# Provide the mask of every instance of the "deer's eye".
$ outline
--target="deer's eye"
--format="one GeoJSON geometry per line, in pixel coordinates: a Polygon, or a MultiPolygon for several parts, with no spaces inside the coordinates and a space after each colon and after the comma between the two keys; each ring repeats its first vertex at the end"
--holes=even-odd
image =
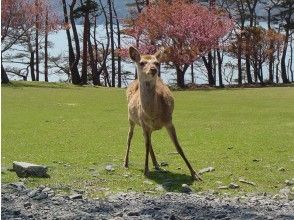
{"type": "Polygon", "coordinates": [[[148,63],[144,61],[143,61],[141,62],[140,63],[140,64],[142,67],[146,65],[148,63]]]}
{"type": "Polygon", "coordinates": [[[161,64],[158,62],[154,62],[155,65],[158,66],[161,64]]]}

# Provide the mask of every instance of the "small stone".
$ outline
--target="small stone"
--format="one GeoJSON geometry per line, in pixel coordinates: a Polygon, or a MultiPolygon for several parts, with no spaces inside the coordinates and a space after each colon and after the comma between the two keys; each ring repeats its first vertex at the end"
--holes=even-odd
{"type": "Polygon", "coordinates": [[[127,213],[128,216],[140,216],[140,213],[138,211],[135,211],[127,213]]]}
{"type": "Polygon", "coordinates": [[[164,191],[164,187],[163,186],[158,184],[155,189],[157,191],[164,191]]]}
{"type": "Polygon", "coordinates": [[[199,171],[199,174],[203,174],[203,173],[215,171],[215,168],[213,167],[206,167],[208,168],[204,168],[199,171]]]}
{"type": "Polygon", "coordinates": [[[69,198],[70,199],[74,200],[75,199],[82,199],[83,198],[82,194],[72,194],[74,195],[70,195],[69,198]]]}
{"type": "Polygon", "coordinates": [[[146,180],[143,182],[144,184],[153,185],[153,182],[149,181],[150,180],[146,180]]]}
{"type": "Polygon", "coordinates": [[[286,180],[285,182],[287,186],[291,186],[294,185],[294,178],[291,180],[286,180]]]}
{"type": "Polygon", "coordinates": [[[191,193],[192,191],[192,189],[186,184],[182,184],[181,192],[186,193],[191,193]]]}
{"type": "Polygon", "coordinates": [[[114,165],[108,165],[104,168],[109,172],[111,172],[115,170],[113,166],[114,165]]]}
{"type": "Polygon", "coordinates": [[[35,200],[42,200],[48,198],[48,194],[44,192],[41,192],[40,194],[32,198],[35,200]]]}
{"type": "Polygon", "coordinates": [[[164,167],[170,165],[166,162],[161,162],[160,166],[164,167]]]}
{"type": "Polygon", "coordinates": [[[1,167],[1,174],[5,174],[7,172],[7,168],[2,166],[1,167]]]}
{"type": "Polygon", "coordinates": [[[278,169],[278,171],[285,172],[287,170],[283,167],[282,167],[278,169]]]}
{"type": "Polygon", "coordinates": [[[227,186],[219,186],[218,189],[229,189],[229,187],[227,186]]]}
{"type": "Polygon", "coordinates": [[[11,187],[15,188],[20,191],[21,190],[27,189],[26,188],[23,182],[17,182],[15,183],[11,183],[10,186],[13,186],[11,187]]]}
{"type": "Polygon", "coordinates": [[[38,196],[36,195],[40,192],[37,190],[33,190],[29,192],[28,195],[31,199],[32,198],[36,196],[38,196]]]}
{"type": "Polygon", "coordinates": [[[253,182],[246,180],[242,178],[239,178],[239,182],[240,182],[250,185],[255,186],[257,185],[253,182]]]}
{"type": "Polygon", "coordinates": [[[236,189],[240,187],[240,186],[235,183],[230,183],[229,186],[230,189],[236,189]]]}
{"type": "Polygon", "coordinates": [[[288,187],[286,187],[282,189],[278,192],[281,194],[287,196],[290,192],[290,188],[288,187]]]}
{"type": "Polygon", "coordinates": [[[52,189],[48,187],[46,187],[41,191],[44,192],[50,192],[52,189]]]}
{"type": "Polygon", "coordinates": [[[290,192],[288,195],[288,199],[291,201],[293,201],[294,199],[294,192],[290,192]]]}
{"type": "Polygon", "coordinates": [[[24,207],[27,208],[31,208],[32,204],[30,202],[26,202],[25,204],[24,202],[24,207]]]}
{"type": "Polygon", "coordinates": [[[40,165],[24,162],[20,162],[14,161],[13,164],[13,169],[16,173],[18,177],[26,177],[30,176],[43,177],[49,177],[48,173],[47,175],[47,170],[48,170],[47,166],[40,165]]]}

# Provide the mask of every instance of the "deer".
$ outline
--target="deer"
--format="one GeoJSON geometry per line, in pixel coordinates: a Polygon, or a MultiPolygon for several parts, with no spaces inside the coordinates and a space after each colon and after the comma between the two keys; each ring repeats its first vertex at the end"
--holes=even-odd
{"type": "Polygon", "coordinates": [[[129,55],[131,59],[135,63],[138,75],[138,79],[134,80],[128,87],[126,92],[128,104],[128,113],[129,129],[128,133],[126,154],[124,160],[124,167],[129,168],[129,156],[130,148],[135,126],[138,125],[142,127],[145,143],[146,152],[145,155],[145,161],[144,174],[146,177],[150,177],[149,162],[149,154],[150,154],[155,170],[160,170],[160,167],[156,159],[156,158],[151,141],[151,135],[153,131],[159,130],[165,127],[176,149],[186,164],[191,174],[193,180],[200,181],[202,179],[192,167],[185,155],[179,143],[174,125],[172,121],[172,117],[174,106],[174,98],[169,88],[163,82],[158,75],[161,61],[164,53],[164,48],[159,49],[155,54],[143,55],[134,47],[132,45],[129,49],[129,55]]]}

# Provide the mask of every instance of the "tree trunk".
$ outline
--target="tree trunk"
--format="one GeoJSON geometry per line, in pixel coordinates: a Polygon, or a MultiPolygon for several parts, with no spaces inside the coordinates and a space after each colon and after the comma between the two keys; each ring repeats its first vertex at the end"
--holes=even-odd
{"type": "Polygon", "coordinates": [[[218,71],[219,81],[219,85],[222,89],[224,87],[223,83],[222,74],[222,67],[223,59],[220,53],[219,49],[217,49],[218,66],[218,71]]]}
{"type": "Polygon", "coordinates": [[[238,64],[237,64],[238,66],[238,85],[242,85],[242,62],[241,51],[242,49],[240,43],[238,43],[238,56],[237,54],[238,58],[237,56],[238,64]]]}
{"type": "MultiPolygon", "coordinates": [[[[74,9],[76,2],[76,0],[72,0],[72,3],[70,5],[70,21],[72,29],[75,45],[76,52],[75,53],[75,58],[73,64],[73,68],[77,69],[78,71],[78,66],[80,59],[80,46],[79,37],[76,26],[74,16],[74,9]]],[[[76,74],[79,76],[79,73],[76,74]]]]}
{"type": "MultiPolygon", "coordinates": [[[[120,50],[121,48],[121,41],[120,24],[118,18],[117,13],[115,9],[114,2],[113,5],[113,11],[115,16],[117,29],[117,49],[120,50]]],[[[121,88],[121,74],[122,76],[121,69],[121,56],[118,55],[117,58],[117,63],[118,67],[117,67],[118,83],[118,87],[121,88]]]]}
{"type": "Polygon", "coordinates": [[[285,83],[289,83],[289,81],[287,77],[286,64],[286,57],[288,45],[289,38],[290,34],[289,33],[289,29],[286,28],[286,31],[284,43],[282,54],[281,61],[281,76],[284,84],[285,83]]]}
{"type": "Polygon", "coordinates": [[[35,72],[34,63],[35,65],[34,58],[35,53],[33,50],[30,54],[30,66],[31,80],[33,81],[37,80],[35,78],[35,72]]]}
{"type": "Polygon", "coordinates": [[[9,83],[9,79],[6,72],[2,62],[2,59],[1,62],[1,83],[4,84],[8,84],[9,83]]]}
{"type": "Polygon", "coordinates": [[[194,70],[194,65],[192,62],[191,67],[191,83],[194,84],[195,84],[194,70]]]}
{"type": "MultiPolygon", "coordinates": [[[[68,44],[69,52],[69,65],[72,81],[73,84],[79,84],[81,83],[81,79],[79,73],[77,65],[75,65],[75,56],[72,44],[72,41],[69,29],[67,28],[66,27],[66,32],[68,44]]],[[[65,23],[68,24],[69,24],[67,9],[66,2],[65,0],[62,0],[63,5],[64,19],[65,23]]]]}
{"type": "Polygon", "coordinates": [[[184,66],[182,67],[177,65],[175,66],[177,78],[177,86],[181,88],[184,88],[185,86],[185,82],[184,78],[186,71],[187,70],[189,66],[188,64],[184,64],[184,66]]]}
{"type": "Polygon", "coordinates": [[[111,51],[111,60],[112,78],[112,82],[111,86],[114,87],[115,87],[115,80],[116,76],[115,69],[115,62],[114,45],[114,30],[113,25],[112,4],[112,0],[108,0],[109,12],[110,31],[110,35],[111,51]]]}
{"type": "Polygon", "coordinates": [[[291,35],[290,44],[290,67],[291,77],[291,81],[294,82],[294,78],[293,80],[294,77],[293,64],[293,51],[294,53],[293,48],[293,35],[291,35]]]}
{"type": "Polygon", "coordinates": [[[211,86],[215,86],[215,79],[213,75],[213,70],[212,59],[212,55],[210,51],[208,54],[208,58],[207,60],[205,56],[202,57],[202,58],[204,62],[205,66],[207,70],[208,80],[209,85],[211,86]]]}
{"type": "Polygon", "coordinates": [[[100,87],[100,80],[98,75],[97,62],[95,60],[94,56],[93,47],[91,42],[90,35],[88,35],[88,48],[90,60],[90,64],[92,73],[93,83],[95,85],[99,85],[100,87]]]}
{"type": "MultiPolygon", "coordinates": [[[[39,25],[40,27],[39,23],[40,23],[39,19],[39,15],[37,12],[36,17],[36,21],[35,25],[36,31],[35,41],[35,45],[36,51],[35,49],[36,57],[36,81],[39,81],[39,72],[40,74],[39,69],[39,25]]],[[[37,0],[35,2],[35,4],[38,11],[39,4],[39,1],[37,0]]]]}
{"type": "Polygon", "coordinates": [[[87,75],[88,57],[88,47],[87,49],[88,44],[88,40],[90,33],[90,25],[89,16],[89,12],[87,11],[84,16],[84,22],[83,39],[83,45],[82,62],[82,68],[81,79],[81,83],[85,85],[86,83],[87,85],[87,75]]]}
{"type": "Polygon", "coordinates": [[[45,82],[48,82],[48,10],[46,7],[46,11],[45,28],[45,36],[44,51],[45,49],[44,54],[44,72],[45,82]]]}

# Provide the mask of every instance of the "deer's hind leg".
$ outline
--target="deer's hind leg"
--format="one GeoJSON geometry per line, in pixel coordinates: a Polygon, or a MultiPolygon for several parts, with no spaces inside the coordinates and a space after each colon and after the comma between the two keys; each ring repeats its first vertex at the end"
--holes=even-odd
{"type": "Polygon", "coordinates": [[[129,154],[131,142],[133,135],[135,124],[133,121],[129,120],[130,125],[128,135],[127,144],[127,148],[125,157],[124,162],[124,167],[127,168],[128,168],[129,164],[129,154]]]}
{"type": "Polygon", "coordinates": [[[175,146],[177,151],[181,156],[185,162],[190,171],[191,175],[194,180],[202,180],[202,178],[195,172],[190,163],[186,157],[178,141],[177,134],[176,136],[176,131],[174,125],[171,123],[167,125],[166,128],[171,139],[175,146]]]}

